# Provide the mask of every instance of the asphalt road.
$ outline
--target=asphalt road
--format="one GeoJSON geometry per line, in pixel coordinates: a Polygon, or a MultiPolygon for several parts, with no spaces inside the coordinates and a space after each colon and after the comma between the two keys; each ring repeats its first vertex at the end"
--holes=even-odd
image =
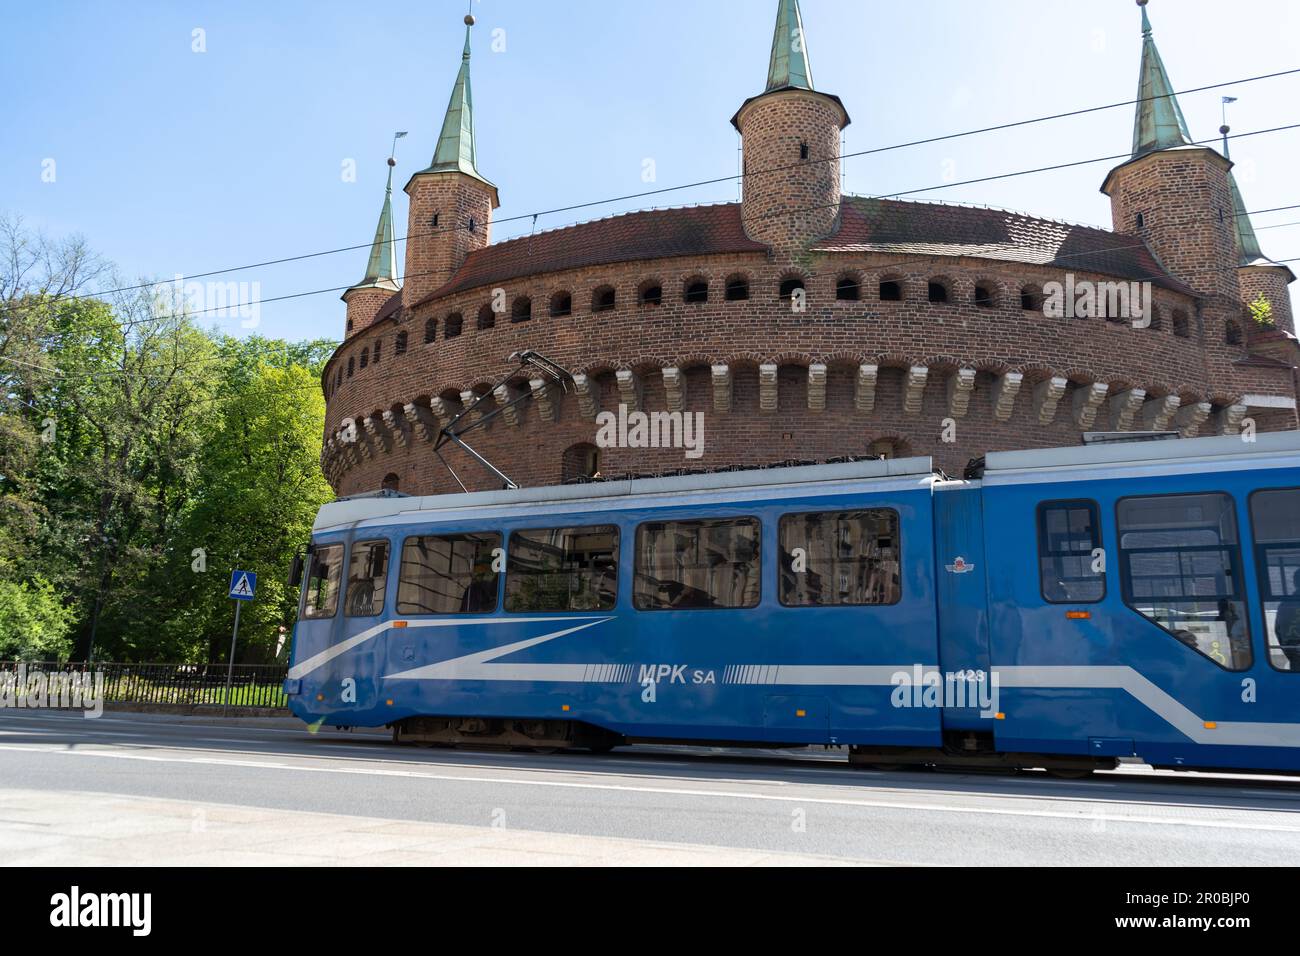
{"type": "Polygon", "coordinates": [[[879,772],[849,769],[841,751],[762,752],[637,746],[605,755],[490,752],[393,747],[385,734],[309,732],[292,724],[201,723],[116,712],[91,721],[72,713],[3,710],[0,714],[0,864],[94,863],[415,864],[419,863],[1053,865],[1293,865],[1300,856],[1300,778],[1166,773],[1135,766],[1080,781],[1061,781],[1036,773],[879,772]]]}

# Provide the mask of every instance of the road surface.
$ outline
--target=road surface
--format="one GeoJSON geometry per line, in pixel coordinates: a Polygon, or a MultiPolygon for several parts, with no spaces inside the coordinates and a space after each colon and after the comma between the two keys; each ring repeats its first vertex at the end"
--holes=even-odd
{"type": "Polygon", "coordinates": [[[393,747],[385,734],[312,732],[292,722],[205,722],[111,712],[94,721],[70,712],[0,710],[0,864],[385,865],[421,864],[694,865],[1292,865],[1300,856],[1300,778],[1165,773],[1133,765],[1083,781],[1061,781],[1036,773],[879,772],[849,769],[842,751],[748,751],[659,747],[626,748],[607,755],[492,752],[393,747]]]}

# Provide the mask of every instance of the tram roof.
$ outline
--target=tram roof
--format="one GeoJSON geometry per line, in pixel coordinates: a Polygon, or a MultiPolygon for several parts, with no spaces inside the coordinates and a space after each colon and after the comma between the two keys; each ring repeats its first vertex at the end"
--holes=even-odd
{"type": "Polygon", "coordinates": [[[787,466],[646,478],[623,478],[574,484],[428,496],[410,496],[390,493],[342,498],[321,508],[312,530],[318,531],[361,521],[423,511],[441,511],[530,504],[567,503],[588,500],[786,486],[806,486],[812,484],[877,479],[930,476],[935,472],[930,456],[897,459],[787,466]]]}
{"type": "Polygon", "coordinates": [[[1185,439],[1119,442],[1077,446],[988,453],[985,460],[984,478],[1021,473],[1057,473],[1064,469],[1104,467],[1114,465],[1167,464],[1175,461],[1185,468],[1221,466],[1230,460],[1235,462],[1257,459],[1264,465],[1270,460],[1294,459],[1300,455],[1300,431],[1256,433],[1250,441],[1242,436],[1227,436],[1185,439]]]}

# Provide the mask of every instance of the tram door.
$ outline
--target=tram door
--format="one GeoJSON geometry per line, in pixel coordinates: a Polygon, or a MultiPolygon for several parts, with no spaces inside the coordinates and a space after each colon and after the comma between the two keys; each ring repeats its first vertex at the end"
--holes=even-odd
{"type": "Polygon", "coordinates": [[[939,660],[943,681],[943,730],[991,730],[993,699],[991,688],[986,568],[981,488],[964,481],[935,484],[935,552],[939,639],[939,660]]]}

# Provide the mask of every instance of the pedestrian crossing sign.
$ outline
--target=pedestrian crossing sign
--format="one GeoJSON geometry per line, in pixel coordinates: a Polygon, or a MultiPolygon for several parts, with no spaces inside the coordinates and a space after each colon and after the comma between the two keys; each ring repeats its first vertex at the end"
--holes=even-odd
{"type": "Polygon", "coordinates": [[[229,592],[229,597],[233,599],[248,601],[254,600],[257,577],[255,573],[236,569],[232,574],[229,592]]]}

